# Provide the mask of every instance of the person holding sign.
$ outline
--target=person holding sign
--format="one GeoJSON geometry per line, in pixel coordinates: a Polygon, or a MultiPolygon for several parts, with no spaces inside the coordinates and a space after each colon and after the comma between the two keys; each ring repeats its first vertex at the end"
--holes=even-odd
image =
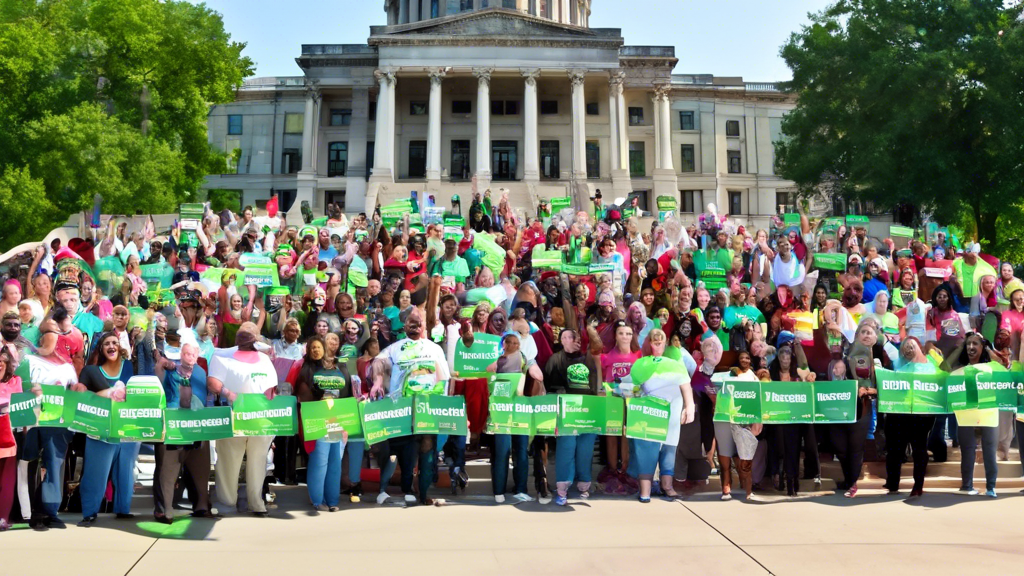
{"type": "MultiPolygon", "coordinates": [[[[114,487],[114,511],[119,519],[128,519],[134,516],[130,511],[131,500],[134,489],[134,468],[141,444],[137,442],[121,442],[87,437],[80,489],[83,519],[77,526],[90,527],[95,523],[106,488],[108,478],[112,479],[114,487]]],[[[133,366],[127,359],[127,352],[121,347],[118,336],[112,332],[106,332],[99,337],[89,363],[82,371],[79,384],[72,387],[77,391],[85,390],[119,402],[125,400],[125,384],[133,375],[133,366]]]]}
{"type": "MultiPolygon", "coordinates": [[[[269,398],[273,398],[277,384],[277,373],[270,358],[254,349],[258,334],[257,325],[246,321],[239,327],[235,341],[238,350],[228,356],[215,356],[210,365],[207,390],[214,395],[223,395],[232,404],[240,394],[264,394],[269,398]]],[[[237,509],[238,489],[238,480],[243,458],[247,460],[246,473],[246,487],[249,510],[256,516],[267,516],[266,506],[262,494],[268,452],[273,439],[272,435],[235,437],[217,441],[216,447],[218,459],[215,468],[217,499],[228,509],[237,509]]]]}
{"type": "MultiPolygon", "coordinates": [[[[495,503],[504,503],[507,483],[509,459],[510,453],[514,464],[514,499],[518,502],[529,502],[535,500],[527,493],[527,485],[529,470],[528,441],[529,437],[524,435],[494,434],[494,451],[491,461],[492,486],[495,503]]],[[[504,335],[501,342],[502,354],[492,366],[495,372],[500,374],[511,373],[527,373],[527,365],[525,356],[520,349],[520,338],[517,332],[509,332],[504,335]]],[[[556,473],[556,481],[560,476],[556,473]]]]}
{"type": "MultiPolygon", "coordinates": [[[[598,386],[596,379],[597,371],[592,357],[580,353],[581,339],[573,329],[565,329],[560,334],[561,350],[549,359],[545,368],[545,380],[549,392],[557,394],[571,394],[597,395],[598,386]]],[[[567,491],[575,475],[580,494],[590,491],[591,466],[596,435],[592,434],[584,434],[577,436],[564,435],[556,437],[556,496],[554,501],[556,505],[563,506],[567,503],[567,491]]],[[[539,494],[543,496],[544,491],[538,486],[539,494]]]]}
{"type": "MultiPolygon", "coordinates": [[[[898,493],[902,465],[908,444],[913,452],[913,478],[914,482],[909,499],[917,498],[923,495],[923,485],[928,463],[927,439],[935,421],[935,416],[920,414],[887,413],[884,418],[886,445],[886,487],[890,494],[898,493]]],[[[909,337],[900,344],[900,360],[903,364],[896,372],[924,374],[936,374],[937,369],[927,358],[921,348],[920,343],[916,338],[909,337]]]]}
{"type": "Polygon", "coordinates": [[[9,527],[9,520],[17,488],[18,448],[11,426],[11,420],[8,412],[11,405],[11,394],[22,393],[22,381],[20,377],[14,374],[16,363],[9,349],[0,347],[0,411],[4,412],[0,417],[0,531],[6,531],[9,527]]]}
{"type": "MultiPolygon", "coordinates": [[[[974,408],[955,412],[958,424],[958,435],[961,451],[961,470],[962,484],[959,491],[968,495],[977,495],[978,491],[973,487],[973,479],[977,447],[976,435],[980,434],[986,480],[986,497],[997,498],[995,488],[998,475],[997,447],[998,435],[998,408],[978,409],[974,408]]],[[[969,380],[979,373],[994,371],[990,355],[991,344],[979,333],[972,332],[966,335],[963,347],[949,359],[949,367],[955,369],[949,374],[954,375],[964,374],[969,380]]]]}
{"type": "MultiPolygon", "coordinates": [[[[871,427],[872,397],[877,397],[874,368],[876,359],[880,360],[886,366],[890,365],[889,357],[876,349],[880,340],[879,327],[875,319],[867,318],[860,323],[856,331],[854,341],[846,354],[846,364],[850,370],[842,377],[858,380],[858,396],[856,421],[848,424],[831,424],[831,438],[843,471],[844,481],[836,484],[848,499],[855,497],[858,491],[857,482],[861,475],[867,434],[871,427]]],[[[833,379],[841,378],[833,373],[833,379]]]]}

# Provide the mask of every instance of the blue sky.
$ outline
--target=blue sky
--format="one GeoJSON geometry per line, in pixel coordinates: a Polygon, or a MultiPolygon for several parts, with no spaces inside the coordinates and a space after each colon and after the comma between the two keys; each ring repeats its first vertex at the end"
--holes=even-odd
{"type": "MultiPolygon", "coordinates": [[[[789,80],[792,75],[777,53],[790,34],[808,22],[807,14],[825,8],[831,0],[592,0],[591,27],[620,28],[628,45],[674,45],[679,61],[675,73],[708,73],[720,76],[742,76],[749,81],[789,80]]],[[[287,76],[301,74],[294,61],[303,43],[366,43],[370,25],[387,24],[382,0],[207,0],[206,4],[223,15],[226,28],[235,40],[248,42],[246,54],[257,63],[257,76],[287,76]]]]}

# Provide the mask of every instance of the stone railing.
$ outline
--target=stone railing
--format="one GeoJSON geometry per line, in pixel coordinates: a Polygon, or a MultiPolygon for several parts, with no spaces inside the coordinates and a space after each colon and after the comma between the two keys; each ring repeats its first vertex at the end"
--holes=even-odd
{"type": "Polygon", "coordinates": [[[301,55],[331,55],[354,54],[376,54],[376,49],[368,45],[352,44],[302,44],[301,51],[301,55]]]}

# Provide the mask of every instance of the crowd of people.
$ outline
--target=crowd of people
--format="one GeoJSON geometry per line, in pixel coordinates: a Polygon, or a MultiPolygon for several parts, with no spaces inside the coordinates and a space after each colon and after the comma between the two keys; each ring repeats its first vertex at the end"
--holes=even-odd
{"type": "MultiPolygon", "coordinates": [[[[571,491],[586,499],[596,490],[649,502],[652,495],[675,497],[720,475],[723,500],[733,499],[735,466],[740,496],[753,500],[766,491],[798,495],[802,481],[821,483],[821,456],[840,462],[839,492],[855,498],[865,458],[886,460],[888,490],[898,492],[901,466],[911,452],[914,482],[910,497],[922,496],[927,463],[947,459],[948,440],[964,454],[962,490],[972,494],[976,435],[984,456],[987,495],[995,497],[997,461],[1007,459],[1015,431],[1014,413],[982,410],[942,416],[878,413],[875,368],[917,372],[1011,369],[1020,358],[1024,311],[1024,287],[1011,266],[941,233],[917,238],[873,238],[862,221],[780,214],[766,229],[750,230],[711,207],[686,227],[674,213],[660,214],[646,231],[635,203],[603,205],[600,194],[582,211],[542,203],[533,217],[512,209],[506,193],[494,204],[490,192],[475,195],[457,231],[427,196],[399,218],[379,211],[350,218],[330,204],[326,217],[291,226],[273,198],[266,211],[206,212],[193,227],[183,221],[161,236],[150,219],[136,231],[116,217],[87,237],[41,247],[22,262],[10,261],[1,301],[0,402],[6,409],[12,394],[57,385],[123,401],[125,383],[135,375],[157,376],[163,384],[168,408],[196,410],[231,404],[239,394],[294,395],[299,402],[352,397],[371,402],[419,393],[465,396],[469,436],[410,435],[374,444],[338,432],[312,442],[298,436],[250,436],[179,446],[156,443],[153,512],[158,521],[170,523],[185,491],[194,517],[213,517],[237,509],[265,516],[275,483],[308,485],[309,505],[317,511],[337,511],[342,495],[361,502],[365,484],[380,484],[368,501],[388,502],[388,480],[400,469],[400,489],[407,504],[429,503],[442,464],[454,494],[468,485],[466,454],[489,454],[494,499],[565,504],[571,491]],[[454,352],[485,333],[501,340],[488,373],[525,375],[518,394],[620,394],[623,389],[664,399],[671,405],[669,432],[664,442],[587,434],[531,437],[487,433],[488,377],[455,369],[454,352]],[[857,380],[857,418],[847,424],[734,424],[714,421],[717,384],[729,378],[768,381],[857,380]],[[641,357],[666,357],[686,368],[636,379],[631,369],[641,357]],[[236,281],[269,262],[277,276],[270,283],[236,281]],[[151,265],[164,265],[168,279],[153,279],[151,265]],[[244,496],[238,490],[243,458],[246,462],[244,496]],[[550,452],[554,451],[554,482],[548,474],[550,452]],[[592,478],[594,456],[600,459],[601,471],[592,478]]],[[[90,526],[104,510],[128,519],[140,443],[112,443],[53,427],[13,428],[0,418],[0,531],[20,517],[39,530],[62,525],[59,510],[82,510],[81,526],[90,526]]],[[[445,216],[463,216],[457,196],[445,216]]]]}

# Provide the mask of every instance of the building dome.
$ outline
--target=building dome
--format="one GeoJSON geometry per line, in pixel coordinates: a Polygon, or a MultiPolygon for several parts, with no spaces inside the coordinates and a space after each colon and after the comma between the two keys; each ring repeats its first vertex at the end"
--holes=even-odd
{"type": "Polygon", "coordinates": [[[572,26],[589,27],[589,20],[591,0],[385,0],[384,9],[387,14],[389,26],[409,24],[440,18],[444,18],[481,10],[509,10],[572,26]]]}

